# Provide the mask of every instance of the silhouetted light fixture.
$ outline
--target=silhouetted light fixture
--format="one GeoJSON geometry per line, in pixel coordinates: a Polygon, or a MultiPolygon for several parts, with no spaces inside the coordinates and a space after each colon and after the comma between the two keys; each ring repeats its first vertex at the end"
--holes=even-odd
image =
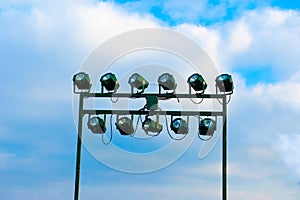
{"type": "Polygon", "coordinates": [[[172,121],[170,126],[172,131],[173,131],[177,134],[187,134],[189,129],[188,128],[188,123],[184,120],[180,118],[177,118],[173,120],[172,121]]]}
{"type": "Polygon", "coordinates": [[[158,97],[155,95],[147,95],[146,98],[146,108],[149,110],[157,110],[158,108],[158,97]]]}
{"type": "Polygon", "coordinates": [[[84,72],[80,72],[78,73],[73,76],[73,85],[74,93],[76,93],[75,89],[75,85],[76,86],[78,90],[83,90],[87,92],[89,92],[92,85],[91,82],[89,75],[84,72]]]}
{"type": "Polygon", "coordinates": [[[207,88],[207,84],[201,75],[197,73],[196,73],[192,75],[188,78],[188,80],[187,81],[189,85],[189,91],[191,94],[191,89],[192,87],[195,91],[199,92],[204,93],[205,89],[207,88]]]}
{"type": "Polygon", "coordinates": [[[127,117],[121,117],[123,118],[118,119],[116,123],[115,124],[117,129],[121,134],[122,135],[129,135],[133,133],[134,132],[133,121],[133,120],[127,117]]]}
{"type": "Polygon", "coordinates": [[[101,134],[105,133],[106,129],[105,120],[104,120],[99,117],[93,117],[89,119],[87,125],[90,130],[94,133],[97,134],[101,134]]]}
{"type": "Polygon", "coordinates": [[[177,86],[177,84],[173,76],[174,75],[172,75],[168,73],[165,73],[158,77],[159,90],[160,92],[160,87],[161,87],[165,90],[173,90],[175,93],[175,90],[177,86]]]}
{"type": "Polygon", "coordinates": [[[203,135],[212,136],[214,133],[216,129],[216,123],[213,119],[209,118],[204,118],[206,119],[201,120],[199,126],[199,135],[203,135]]]}
{"type": "Polygon", "coordinates": [[[135,73],[129,78],[128,82],[131,86],[131,93],[133,93],[133,89],[136,88],[141,91],[137,93],[143,93],[146,88],[148,87],[149,83],[146,79],[143,78],[140,74],[136,73],[135,73]]]}
{"type": "Polygon", "coordinates": [[[163,127],[158,121],[154,121],[151,119],[147,117],[144,121],[143,123],[142,121],[142,128],[146,133],[150,132],[159,133],[162,131],[163,127]]]}
{"type": "Polygon", "coordinates": [[[105,74],[100,78],[101,86],[102,86],[101,90],[102,90],[101,92],[103,93],[103,87],[105,87],[105,89],[109,92],[116,92],[119,87],[119,83],[115,75],[116,74],[111,73],[107,73],[105,74]]]}
{"type": "Polygon", "coordinates": [[[216,81],[216,86],[219,90],[220,92],[224,92],[230,94],[234,93],[233,92],[234,86],[232,78],[232,76],[228,74],[223,74],[219,76],[218,76],[215,81],[216,81]]]}

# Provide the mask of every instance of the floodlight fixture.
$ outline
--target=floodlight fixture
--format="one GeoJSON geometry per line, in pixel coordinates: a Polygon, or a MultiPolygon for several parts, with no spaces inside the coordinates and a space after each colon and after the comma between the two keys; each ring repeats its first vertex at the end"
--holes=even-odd
{"type": "Polygon", "coordinates": [[[149,83],[146,79],[139,74],[138,73],[134,73],[129,79],[128,82],[131,86],[131,92],[132,94],[135,87],[137,89],[142,91],[138,92],[139,93],[143,93],[146,88],[148,87],[149,83]]]}
{"type": "Polygon", "coordinates": [[[187,134],[189,130],[188,128],[188,124],[187,121],[183,120],[185,119],[179,118],[174,118],[176,119],[172,120],[170,126],[172,131],[173,131],[177,134],[187,134]]]}
{"type": "Polygon", "coordinates": [[[104,117],[104,120],[101,118],[97,116],[95,117],[89,118],[87,125],[90,130],[95,134],[102,134],[106,132],[106,129],[105,120],[106,122],[105,118],[107,117],[104,117]]]}
{"type": "Polygon", "coordinates": [[[147,118],[143,121],[145,122],[142,122],[142,128],[146,133],[151,132],[156,133],[160,133],[162,131],[163,127],[161,124],[160,125],[158,120],[156,121],[155,121],[150,118],[146,117],[147,118]]]}
{"type": "Polygon", "coordinates": [[[105,74],[100,78],[101,86],[101,91],[103,94],[103,87],[105,87],[105,88],[108,92],[112,92],[115,93],[119,87],[119,82],[116,77],[115,74],[111,73],[107,73],[105,74]]]}
{"type": "Polygon", "coordinates": [[[187,81],[189,85],[189,92],[191,95],[191,88],[192,88],[197,92],[204,93],[206,88],[207,88],[207,84],[203,78],[201,74],[196,73],[192,75],[188,78],[188,80],[187,81]]]}
{"type": "Polygon", "coordinates": [[[206,119],[201,120],[199,124],[199,135],[201,135],[212,136],[214,133],[216,129],[216,121],[212,120],[214,119],[208,118],[204,118],[206,119]]]}
{"type": "Polygon", "coordinates": [[[73,89],[74,93],[79,93],[76,90],[76,88],[82,92],[89,92],[92,85],[91,82],[90,78],[88,74],[84,72],[80,72],[76,74],[73,77],[73,89]]]}
{"type": "Polygon", "coordinates": [[[158,77],[159,90],[159,94],[161,91],[161,87],[165,90],[173,90],[174,93],[177,86],[177,84],[174,77],[172,77],[174,76],[168,73],[165,73],[158,77]]]}
{"type": "Polygon", "coordinates": [[[122,135],[131,135],[134,131],[134,129],[133,120],[127,117],[122,117],[118,119],[117,120],[116,124],[115,122],[116,128],[120,133],[122,135]]]}
{"type": "Polygon", "coordinates": [[[223,92],[227,94],[231,94],[233,93],[234,85],[232,78],[232,76],[228,74],[222,74],[215,79],[216,85],[216,91],[218,87],[220,92],[223,92]]]}

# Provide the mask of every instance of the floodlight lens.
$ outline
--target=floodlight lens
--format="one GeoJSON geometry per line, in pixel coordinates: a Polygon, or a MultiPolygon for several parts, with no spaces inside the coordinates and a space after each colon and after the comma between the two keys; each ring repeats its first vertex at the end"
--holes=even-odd
{"type": "Polygon", "coordinates": [[[119,87],[119,83],[115,75],[116,74],[111,73],[107,73],[103,75],[100,79],[101,84],[105,87],[107,91],[117,91],[117,90],[119,87]]]}
{"type": "Polygon", "coordinates": [[[133,133],[134,131],[133,122],[130,118],[126,117],[121,117],[123,118],[118,119],[116,123],[116,127],[117,129],[121,134],[122,135],[129,135],[133,133]]]}
{"type": "Polygon", "coordinates": [[[175,90],[177,86],[177,84],[173,76],[174,75],[172,75],[168,73],[165,73],[160,76],[159,75],[158,82],[159,86],[160,86],[165,90],[175,90]]]}
{"type": "Polygon", "coordinates": [[[129,79],[128,83],[131,85],[132,85],[136,82],[138,78],[138,74],[136,73],[132,75],[129,79]]]}
{"type": "Polygon", "coordinates": [[[139,74],[138,73],[134,73],[129,79],[128,82],[131,86],[141,90],[143,90],[147,88],[149,84],[150,83],[139,74]]]}
{"type": "Polygon", "coordinates": [[[228,74],[223,74],[219,76],[218,76],[215,81],[216,81],[216,86],[219,88],[220,92],[233,92],[234,86],[233,79],[232,81],[232,76],[228,74]]]}
{"type": "Polygon", "coordinates": [[[188,125],[186,121],[180,118],[178,118],[174,119],[171,123],[170,128],[171,126],[171,130],[172,130],[177,134],[187,134],[188,132],[188,125]]]}
{"type": "Polygon", "coordinates": [[[202,135],[213,135],[216,129],[216,122],[213,120],[209,118],[204,118],[206,119],[201,120],[199,127],[199,134],[202,135]]]}
{"type": "Polygon", "coordinates": [[[105,123],[104,120],[98,117],[93,117],[89,119],[88,124],[87,124],[89,129],[94,133],[96,133],[100,134],[105,133],[106,129],[105,123]]]}
{"type": "Polygon", "coordinates": [[[207,84],[203,78],[200,74],[197,73],[192,75],[188,78],[188,81],[187,81],[190,86],[196,91],[202,91],[204,92],[207,87],[207,84]]]}
{"type": "Polygon", "coordinates": [[[160,124],[156,122],[149,118],[146,118],[144,122],[142,124],[142,128],[146,133],[150,132],[159,133],[162,131],[163,126],[160,124]]]}
{"type": "Polygon", "coordinates": [[[73,78],[73,82],[79,90],[90,90],[91,86],[92,86],[91,81],[89,75],[83,72],[78,72],[80,73],[75,74],[73,78]]]}

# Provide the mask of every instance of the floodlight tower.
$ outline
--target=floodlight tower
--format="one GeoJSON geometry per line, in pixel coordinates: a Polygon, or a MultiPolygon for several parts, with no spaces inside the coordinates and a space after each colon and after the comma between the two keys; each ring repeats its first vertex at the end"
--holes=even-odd
{"type": "MultiPolygon", "coordinates": [[[[74,200],[79,200],[81,150],[82,144],[82,133],[83,119],[84,115],[89,115],[87,126],[93,134],[98,134],[102,135],[102,140],[106,130],[106,115],[110,115],[112,121],[112,116],[116,114],[116,120],[115,124],[117,129],[121,135],[131,135],[135,133],[133,120],[135,115],[145,116],[142,122],[142,128],[148,136],[157,136],[163,131],[163,126],[159,121],[159,115],[171,116],[170,128],[176,134],[184,135],[181,140],[189,133],[189,116],[198,116],[199,125],[198,130],[198,137],[204,141],[210,139],[214,134],[217,128],[217,116],[222,117],[223,126],[222,133],[222,200],[227,200],[227,103],[227,96],[232,94],[234,87],[231,75],[225,74],[218,76],[215,80],[216,94],[205,94],[207,84],[204,79],[200,74],[196,73],[190,76],[187,81],[189,88],[189,94],[175,94],[177,84],[173,75],[165,73],[158,77],[158,81],[159,93],[144,93],[149,83],[144,77],[136,73],[131,76],[128,82],[131,87],[131,93],[116,93],[120,86],[119,82],[114,73],[106,73],[100,78],[101,88],[101,93],[91,93],[90,91],[92,84],[89,75],[84,72],[79,72],[73,76],[73,92],[79,95],[78,135],[77,140],[76,168],[75,183],[74,200]],[[173,99],[188,98],[213,99],[218,100],[222,107],[222,111],[168,111],[170,110],[163,111],[158,108],[158,101],[161,99],[173,99]],[[113,96],[117,98],[145,98],[146,104],[141,110],[100,110],[96,109],[92,110],[84,109],[84,99],[89,98],[112,98],[113,96]],[[162,93],[161,88],[168,91],[173,91],[170,93],[162,93]],[[134,88],[139,91],[134,94],[134,88]],[[192,94],[192,88],[197,94],[192,94]],[[150,118],[156,115],[156,120],[150,118]],[[131,115],[131,118],[124,116],[125,115],[131,115]],[[206,116],[203,120],[200,116],[206,116]],[[186,120],[181,117],[186,116],[186,120]],[[156,133],[154,135],[148,133],[156,133]],[[121,114],[123,117],[119,117],[121,114]]],[[[172,139],[177,139],[170,134],[167,126],[168,133],[172,139]]]]}

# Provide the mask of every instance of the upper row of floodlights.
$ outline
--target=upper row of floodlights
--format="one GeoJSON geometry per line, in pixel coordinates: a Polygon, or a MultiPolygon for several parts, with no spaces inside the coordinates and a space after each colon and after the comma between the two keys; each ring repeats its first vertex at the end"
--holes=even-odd
{"type": "MultiPolygon", "coordinates": [[[[73,76],[73,90],[75,94],[84,92],[89,93],[92,85],[91,80],[88,74],[84,72],[79,72],[73,76]]],[[[215,78],[216,91],[218,94],[218,90],[224,94],[229,95],[233,93],[234,85],[231,75],[227,74],[222,74],[215,78]]],[[[116,93],[120,85],[118,80],[115,74],[109,72],[105,74],[100,78],[101,88],[101,93],[104,93],[104,87],[108,93],[116,93]]],[[[203,94],[207,87],[207,83],[203,78],[201,74],[195,73],[188,78],[187,82],[189,85],[189,94],[191,94],[191,88],[196,91],[197,94],[203,94]]],[[[143,93],[147,87],[148,87],[149,83],[144,77],[137,73],[133,73],[135,74],[131,75],[128,81],[131,87],[131,93],[133,94],[135,89],[137,90],[137,94],[143,93]]],[[[163,74],[159,76],[157,81],[159,86],[159,94],[161,94],[161,88],[167,91],[171,91],[174,93],[177,86],[175,79],[171,74],[167,73],[163,73],[163,74]]]]}

